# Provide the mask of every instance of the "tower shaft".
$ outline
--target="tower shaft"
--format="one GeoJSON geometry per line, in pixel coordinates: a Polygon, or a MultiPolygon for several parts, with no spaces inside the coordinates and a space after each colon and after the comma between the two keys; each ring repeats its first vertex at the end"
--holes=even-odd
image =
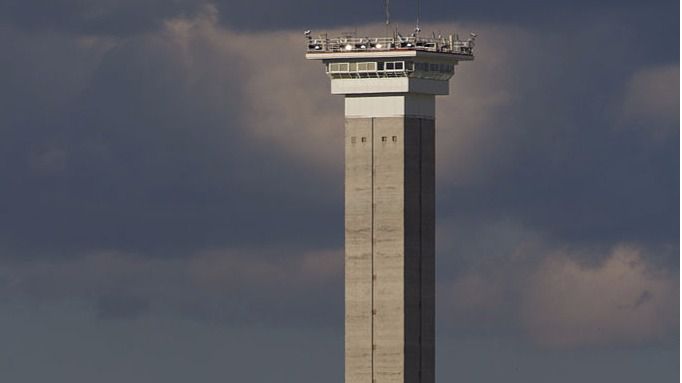
{"type": "MultiPolygon", "coordinates": [[[[347,102],[345,141],[346,164],[345,171],[345,327],[346,383],[385,383],[409,382],[434,383],[435,323],[435,199],[434,195],[435,179],[435,126],[433,118],[421,116],[369,117],[355,117],[347,102]]],[[[376,102],[386,102],[382,96],[376,102]]]]}

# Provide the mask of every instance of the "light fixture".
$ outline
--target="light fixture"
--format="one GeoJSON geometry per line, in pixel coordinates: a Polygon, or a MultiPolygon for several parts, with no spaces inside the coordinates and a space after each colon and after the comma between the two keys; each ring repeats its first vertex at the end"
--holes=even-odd
{"type": "Polygon", "coordinates": [[[353,49],[352,45],[349,44],[345,46],[345,50],[349,51],[353,49]]]}
{"type": "Polygon", "coordinates": [[[383,44],[380,43],[376,44],[376,48],[379,49],[383,48],[382,47],[382,45],[383,44]]]}

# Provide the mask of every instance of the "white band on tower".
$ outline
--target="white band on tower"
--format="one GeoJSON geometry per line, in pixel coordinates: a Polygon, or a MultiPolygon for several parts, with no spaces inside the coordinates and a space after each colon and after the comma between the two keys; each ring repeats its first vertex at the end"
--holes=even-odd
{"type": "Polygon", "coordinates": [[[409,117],[435,119],[435,96],[431,94],[415,94],[409,93],[407,94],[372,96],[345,96],[345,118],[352,118],[400,117],[409,117]]]}

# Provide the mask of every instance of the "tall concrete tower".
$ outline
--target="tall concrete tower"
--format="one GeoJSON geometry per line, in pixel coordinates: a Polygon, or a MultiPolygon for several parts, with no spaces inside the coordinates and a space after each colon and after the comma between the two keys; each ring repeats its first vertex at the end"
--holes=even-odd
{"type": "Polygon", "coordinates": [[[472,60],[473,36],[465,42],[452,37],[421,38],[418,32],[405,38],[396,32],[393,37],[361,38],[350,36],[331,38],[324,35],[314,39],[307,30],[307,59],[321,60],[331,80],[331,93],[345,95],[345,383],[435,383],[435,95],[448,95],[448,82],[458,61],[472,60]]]}

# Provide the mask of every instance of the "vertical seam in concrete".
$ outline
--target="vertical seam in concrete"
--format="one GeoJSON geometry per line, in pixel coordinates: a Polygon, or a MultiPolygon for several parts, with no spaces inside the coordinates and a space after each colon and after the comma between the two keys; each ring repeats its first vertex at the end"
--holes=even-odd
{"type": "Polygon", "coordinates": [[[422,254],[423,242],[423,227],[422,229],[423,221],[423,205],[422,207],[423,199],[423,179],[422,175],[423,169],[423,133],[422,120],[420,117],[419,122],[419,202],[419,339],[419,365],[418,378],[420,383],[422,380],[422,359],[423,339],[422,326],[423,328],[422,320],[423,306],[422,302],[423,294],[422,282],[423,278],[422,274],[423,270],[422,268],[423,260],[422,254]]]}
{"type": "Polygon", "coordinates": [[[375,119],[371,117],[370,145],[371,151],[371,230],[371,305],[370,320],[371,326],[371,349],[370,347],[371,355],[371,383],[375,382],[374,363],[374,355],[375,351],[374,338],[374,328],[375,310],[374,297],[375,283],[374,258],[374,246],[375,236],[374,227],[375,213],[374,182],[375,178],[374,155],[374,131],[375,119]]]}

